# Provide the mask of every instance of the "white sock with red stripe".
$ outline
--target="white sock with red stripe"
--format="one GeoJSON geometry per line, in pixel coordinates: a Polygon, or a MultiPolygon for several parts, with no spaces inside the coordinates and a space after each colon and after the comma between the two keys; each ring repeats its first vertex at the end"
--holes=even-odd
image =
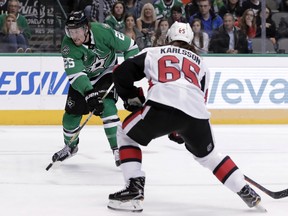
{"type": "Polygon", "coordinates": [[[195,157],[196,161],[197,161],[203,166],[207,168],[213,172],[213,173],[218,179],[221,182],[231,190],[234,192],[239,192],[246,184],[245,179],[244,181],[244,176],[229,156],[225,156],[219,153],[214,149],[210,154],[202,158],[195,157]]]}

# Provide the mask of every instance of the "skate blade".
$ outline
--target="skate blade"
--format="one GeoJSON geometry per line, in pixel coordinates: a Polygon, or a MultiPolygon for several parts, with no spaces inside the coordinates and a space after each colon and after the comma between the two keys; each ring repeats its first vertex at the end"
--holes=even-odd
{"type": "Polygon", "coordinates": [[[257,211],[261,212],[266,213],[268,212],[266,208],[264,208],[259,202],[255,207],[257,211]]]}
{"type": "Polygon", "coordinates": [[[109,200],[109,202],[107,206],[110,209],[120,211],[138,212],[142,212],[143,210],[142,203],[144,202],[141,200],[129,200],[123,201],[113,200],[109,200]]]}

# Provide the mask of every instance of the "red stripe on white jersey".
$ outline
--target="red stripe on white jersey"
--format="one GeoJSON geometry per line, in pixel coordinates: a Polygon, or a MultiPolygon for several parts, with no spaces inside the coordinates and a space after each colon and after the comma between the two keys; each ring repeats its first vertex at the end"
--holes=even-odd
{"type": "Polygon", "coordinates": [[[230,158],[229,156],[226,156],[214,170],[213,172],[216,177],[224,184],[225,182],[234,171],[239,168],[235,165],[235,164],[230,158]]]}
{"type": "Polygon", "coordinates": [[[138,111],[134,113],[133,113],[126,118],[122,124],[122,127],[126,134],[127,134],[134,125],[142,119],[143,119],[149,110],[150,108],[150,106],[144,106],[143,108],[138,111]]]}
{"type": "Polygon", "coordinates": [[[131,146],[124,146],[119,149],[119,153],[121,162],[136,161],[141,163],[142,159],[142,152],[140,148],[139,147],[131,146]]]}

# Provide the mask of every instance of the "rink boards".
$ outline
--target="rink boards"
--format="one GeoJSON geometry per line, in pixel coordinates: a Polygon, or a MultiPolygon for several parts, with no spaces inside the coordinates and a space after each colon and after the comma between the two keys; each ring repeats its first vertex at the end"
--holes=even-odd
{"type": "MultiPolygon", "coordinates": [[[[209,56],[203,57],[211,73],[209,91],[209,96],[207,102],[207,106],[211,114],[211,122],[217,124],[288,124],[288,55],[266,55],[262,56],[248,55],[227,56],[219,55],[209,56]]],[[[0,125],[58,125],[62,123],[63,110],[69,86],[64,70],[62,57],[58,55],[40,55],[34,54],[22,56],[13,54],[12,56],[0,56],[0,125]]],[[[119,116],[123,120],[129,113],[123,109],[122,102],[120,99],[117,104],[119,111],[119,116]]],[[[101,124],[100,119],[96,117],[90,120],[88,124],[101,124]]],[[[147,89],[147,81],[144,79],[136,84],[147,89]]]]}

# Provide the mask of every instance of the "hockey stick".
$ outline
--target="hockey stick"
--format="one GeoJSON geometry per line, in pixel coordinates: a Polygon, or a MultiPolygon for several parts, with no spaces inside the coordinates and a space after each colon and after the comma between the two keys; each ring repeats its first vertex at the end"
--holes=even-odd
{"type": "MultiPolygon", "coordinates": [[[[95,110],[91,111],[87,118],[84,122],[78,129],[77,131],[70,140],[68,144],[67,144],[68,146],[77,138],[80,133],[80,132],[82,129],[87,123],[93,115],[95,110]]],[[[113,82],[106,92],[102,98],[102,100],[106,98],[106,97],[112,89],[114,85],[114,84],[113,82]]],[[[58,161],[57,159],[55,162],[51,162],[46,168],[46,172],[47,171],[52,167],[54,163],[58,161]]]]}
{"type": "Polygon", "coordinates": [[[285,189],[281,191],[274,192],[269,190],[265,188],[261,185],[245,175],[244,176],[245,180],[253,185],[271,197],[275,199],[279,199],[284,198],[288,196],[288,189],[285,189]]]}

